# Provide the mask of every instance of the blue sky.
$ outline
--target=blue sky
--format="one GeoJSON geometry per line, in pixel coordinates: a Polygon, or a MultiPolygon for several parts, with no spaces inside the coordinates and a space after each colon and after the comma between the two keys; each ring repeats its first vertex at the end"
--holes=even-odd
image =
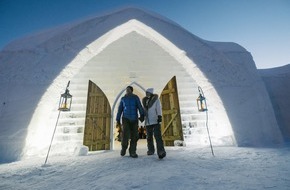
{"type": "Polygon", "coordinates": [[[280,66],[290,64],[290,0],[0,0],[0,50],[11,41],[33,33],[94,15],[99,15],[108,11],[128,6],[135,6],[156,12],[174,21],[192,33],[204,39],[212,41],[236,42],[244,47],[252,54],[258,68],[267,68],[280,66]]]}

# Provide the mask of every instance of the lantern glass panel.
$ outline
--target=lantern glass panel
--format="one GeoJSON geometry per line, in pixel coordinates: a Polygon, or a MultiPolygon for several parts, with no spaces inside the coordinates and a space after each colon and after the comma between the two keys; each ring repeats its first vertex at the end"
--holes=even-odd
{"type": "Polygon", "coordinates": [[[70,111],[71,107],[72,99],[72,95],[69,94],[69,92],[65,92],[67,93],[61,94],[59,105],[59,109],[57,110],[64,111],[70,111]]]}
{"type": "Polygon", "coordinates": [[[198,111],[202,112],[207,111],[207,106],[206,105],[205,98],[203,96],[199,96],[197,99],[197,101],[198,111]]]}

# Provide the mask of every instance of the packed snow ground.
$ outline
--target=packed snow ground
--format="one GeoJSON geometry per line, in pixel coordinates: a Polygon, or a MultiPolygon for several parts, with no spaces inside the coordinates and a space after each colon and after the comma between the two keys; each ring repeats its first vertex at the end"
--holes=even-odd
{"type": "Polygon", "coordinates": [[[258,148],[214,147],[215,157],[212,156],[209,148],[175,147],[167,148],[167,156],[164,160],[159,160],[156,155],[152,156],[147,156],[144,148],[137,151],[139,158],[135,159],[129,157],[128,154],[124,157],[119,156],[119,150],[111,151],[103,151],[85,156],[69,157],[60,156],[58,157],[50,157],[46,166],[43,165],[45,158],[32,160],[27,160],[6,164],[0,165],[0,189],[7,190],[11,189],[15,190],[20,189],[98,189],[149,189],[153,190],[158,189],[216,189],[226,190],[241,189],[269,189],[290,190],[290,146],[278,148],[258,148]]]}

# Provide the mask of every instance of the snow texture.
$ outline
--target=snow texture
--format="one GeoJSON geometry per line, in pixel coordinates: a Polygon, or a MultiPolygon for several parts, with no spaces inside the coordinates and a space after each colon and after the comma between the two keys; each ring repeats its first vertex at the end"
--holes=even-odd
{"type": "Polygon", "coordinates": [[[261,76],[264,82],[269,93],[272,104],[275,111],[276,118],[283,135],[286,141],[290,142],[290,109],[289,111],[290,105],[289,97],[290,91],[290,65],[286,65],[286,66],[276,68],[268,69],[263,69],[259,70],[261,76]]]}
{"type": "Polygon", "coordinates": [[[138,150],[139,158],[135,159],[131,158],[127,155],[123,157],[119,156],[119,151],[105,151],[78,157],[61,156],[49,158],[47,165],[43,165],[45,159],[35,158],[28,160],[5,164],[0,165],[0,189],[27,190],[31,189],[38,190],[46,189],[63,190],[86,189],[96,189],[100,190],[115,189],[121,190],[132,189],[146,190],[147,189],[190,190],[195,189],[199,190],[203,189],[230,190],[234,189],[241,190],[273,189],[286,190],[290,190],[290,166],[289,161],[290,155],[290,151],[289,147],[273,148],[253,148],[219,147],[214,149],[216,157],[212,157],[209,148],[199,148],[195,149],[186,147],[175,147],[167,149],[167,157],[160,161],[156,155],[150,156],[146,156],[146,149],[138,150]]]}
{"type": "MultiPolygon", "coordinates": [[[[221,43],[205,41],[188,32],[175,23],[158,15],[134,8],[127,8],[102,16],[92,18],[46,31],[12,42],[0,52],[0,99],[1,103],[0,112],[0,162],[11,162],[28,156],[43,155],[43,151],[47,149],[54,126],[56,115],[57,102],[68,80],[72,80],[71,88],[75,90],[74,97],[81,99],[80,92],[85,90],[77,77],[88,71],[91,60],[100,60],[101,56],[112,50],[120,42],[127,37],[133,41],[140,38],[144,44],[149,44],[153,47],[159,46],[161,58],[157,60],[160,64],[169,59],[172,64],[179,63],[171,72],[165,72],[161,69],[153,70],[161,72],[157,75],[160,79],[156,88],[153,83],[146,83],[145,87],[154,87],[159,93],[172,76],[179,75],[178,80],[179,85],[183,86],[180,91],[183,105],[182,114],[185,135],[188,135],[186,146],[193,145],[203,146],[207,145],[205,129],[192,127],[191,123],[192,117],[187,117],[187,106],[194,103],[197,93],[197,86],[202,86],[207,96],[209,106],[210,124],[214,144],[222,146],[262,146],[282,143],[283,141],[268,94],[254,63],[251,54],[236,43],[221,43]]],[[[105,87],[101,88],[107,93],[111,104],[115,103],[113,99],[128,84],[133,83],[139,85],[140,81],[133,81],[142,65],[133,64],[132,57],[124,57],[131,61],[125,78],[119,79],[116,70],[114,77],[103,71],[104,67],[98,67],[99,78],[113,79],[107,83],[116,83],[114,79],[123,82],[118,88],[110,91],[105,87]],[[134,72],[130,72],[130,66],[134,67],[134,72]]],[[[63,145],[54,145],[55,149],[60,148],[59,152],[72,153],[81,141],[77,143],[67,140],[70,136],[62,135],[63,145]]],[[[82,119],[78,119],[74,127],[76,141],[82,139],[78,124],[83,127],[82,119]]],[[[134,56],[138,53],[149,60],[151,54],[146,54],[147,50],[145,46],[142,50],[137,48],[131,52],[134,56]]],[[[79,114],[76,110],[69,115],[65,115],[62,123],[69,122],[79,114]]],[[[85,109],[83,105],[72,105],[81,109],[85,109]]],[[[105,82],[95,80],[99,86],[105,82]]],[[[116,52],[123,50],[122,45],[116,52]]],[[[108,57],[114,59],[114,53],[108,57]]],[[[196,114],[191,110],[190,114],[196,114]]],[[[63,133],[67,130],[62,128],[63,133]]]]}
{"type": "Polygon", "coordinates": [[[77,156],[84,156],[88,155],[89,149],[87,146],[79,146],[75,148],[74,155],[77,156]]]}

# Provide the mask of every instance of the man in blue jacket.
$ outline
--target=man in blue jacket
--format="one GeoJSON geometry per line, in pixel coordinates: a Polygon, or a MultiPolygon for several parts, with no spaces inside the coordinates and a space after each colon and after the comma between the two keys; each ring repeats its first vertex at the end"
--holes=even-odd
{"type": "Polygon", "coordinates": [[[126,95],[122,97],[119,105],[118,110],[116,121],[117,121],[117,125],[121,125],[121,116],[122,114],[123,134],[122,141],[121,143],[122,147],[121,152],[121,156],[124,156],[128,147],[128,142],[130,137],[131,138],[130,143],[129,153],[131,157],[136,158],[139,156],[136,153],[136,149],[138,137],[138,112],[136,111],[139,111],[140,117],[139,119],[142,123],[144,120],[144,112],[139,98],[137,95],[133,94],[133,87],[129,85],[126,89],[126,95]]]}

